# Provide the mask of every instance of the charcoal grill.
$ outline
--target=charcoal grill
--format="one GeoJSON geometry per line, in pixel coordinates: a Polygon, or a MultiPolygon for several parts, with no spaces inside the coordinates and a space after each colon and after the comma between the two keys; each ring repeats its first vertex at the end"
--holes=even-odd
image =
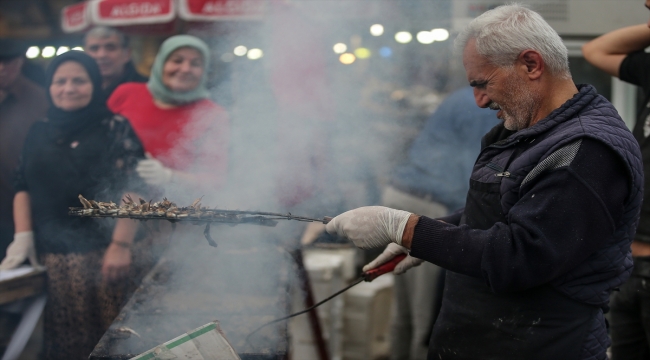
{"type": "Polygon", "coordinates": [[[148,274],[90,355],[91,360],[107,360],[128,359],[213,320],[218,320],[227,338],[243,360],[274,360],[287,359],[288,339],[286,324],[278,324],[254,339],[252,346],[245,343],[246,336],[256,328],[281,313],[288,314],[290,304],[288,279],[290,264],[287,253],[269,245],[265,246],[254,240],[247,244],[238,239],[222,246],[219,251],[207,251],[204,245],[197,243],[188,250],[188,243],[180,244],[168,250],[148,274]],[[129,328],[138,333],[140,337],[119,329],[129,328]],[[177,260],[179,248],[183,248],[183,260],[177,260]],[[187,261],[187,256],[191,257],[192,261],[187,261]]]}

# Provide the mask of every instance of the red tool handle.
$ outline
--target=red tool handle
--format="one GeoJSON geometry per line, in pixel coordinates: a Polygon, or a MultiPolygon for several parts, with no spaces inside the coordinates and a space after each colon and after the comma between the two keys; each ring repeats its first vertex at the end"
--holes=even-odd
{"type": "Polygon", "coordinates": [[[393,271],[398,263],[408,256],[405,254],[401,254],[396,256],[388,262],[383,264],[376,268],[363,273],[362,275],[365,281],[369,282],[384,274],[388,273],[393,271]]]}

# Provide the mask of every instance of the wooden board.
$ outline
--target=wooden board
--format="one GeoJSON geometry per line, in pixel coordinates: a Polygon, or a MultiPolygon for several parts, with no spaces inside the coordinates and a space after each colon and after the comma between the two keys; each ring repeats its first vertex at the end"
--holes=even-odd
{"type": "Polygon", "coordinates": [[[26,274],[6,280],[0,281],[0,305],[8,303],[25,298],[39,294],[45,291],[46,273],[44,269],[34,269],[34,270],[26,274]]]}

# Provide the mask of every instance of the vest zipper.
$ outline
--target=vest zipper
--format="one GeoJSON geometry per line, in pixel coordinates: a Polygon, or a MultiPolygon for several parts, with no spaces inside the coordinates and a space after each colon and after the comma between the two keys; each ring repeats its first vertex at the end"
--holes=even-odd
{"type": "Polygon", "coordinates": [[[511,173],[507,172],[509,171],[505,171],[503,172],[502,172],[495,174],[495,176],[500,177],[510,177],[511,173]]]}

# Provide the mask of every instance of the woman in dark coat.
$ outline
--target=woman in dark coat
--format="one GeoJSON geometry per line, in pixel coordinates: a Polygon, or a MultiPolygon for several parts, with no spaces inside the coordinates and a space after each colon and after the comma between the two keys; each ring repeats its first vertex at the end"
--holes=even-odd
{"type": "Polygon", "coordinates": [[[106,109],[99,69],[94,60],[82,52],[71,51],[54,58],[47,71],[46,84],[50,106],[46,119],[34,124],[27,137],[17,175],[14,207],[15,235],[0,268],[10,268],[20,265],[27,257],[34,262],[36,257],[47,267],[48,281],[48,301],[45,312],[45,357],[49,359],[86,359],[117,314],[124,300],[124,291],[130,287],[129,278],[132,272],[132,249],[137,223],[127,219],[121,219],[111,223],[88,218],[75,218],[67,215],[68,207],[80,207],[79,193],[89,199],[118,201],[125,192],[139,190],[137,176],[132,176],[137,161],[145,157],[141,144],[127,121],[106,109]]]}

